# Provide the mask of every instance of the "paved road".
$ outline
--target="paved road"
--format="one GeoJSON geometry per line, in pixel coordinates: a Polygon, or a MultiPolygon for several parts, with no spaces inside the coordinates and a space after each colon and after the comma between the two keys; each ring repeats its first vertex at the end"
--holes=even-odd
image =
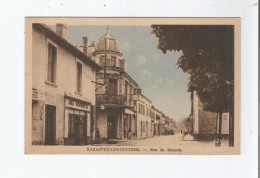
{"type": "MultiPolygon", "coordinates": [[[[187,146],[200,146],[215,147],[215,145],[213,141],[183,141],[183,135],[179,133],[174,134],[176,135],[167,135],[155,136],[150,138],[135,140],[129,140],[116,143],[115,146],[172,146],[176,147],[187,146]]],[[[226,140],[222,142],[222,147],[228,146],[228,140],[227,142],[226,140]]]]}

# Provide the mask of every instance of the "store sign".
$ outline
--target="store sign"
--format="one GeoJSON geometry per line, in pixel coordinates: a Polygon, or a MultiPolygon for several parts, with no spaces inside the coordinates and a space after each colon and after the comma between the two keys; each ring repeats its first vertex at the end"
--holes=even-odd
{"type": "Polygon", "coordinates": [[[106,106],[102,105],[100,106],[101,110],[104,110],[106,108],[104,107],[106,106]]]}
{"type": "Polygon", "coordinates": [[[134,115],[133,114],[135,113],[133,111],[129,109],[125,109],[125,113],[128,114],[134,115]]]}
{"type": "Polygon", "coordinates": [[[35,100],[40,100],[44,101],[45,99],[45,92],[37,90],[32,90],[32,99],[35,100]]]}
{"type": "Polygon", "coordinates": [[[83,101],[75,100],[70,98],[66,98],[65,101],[65,106],[68,107],[80,110],[90,111],[90,105],[87,103],[83,101]]]}

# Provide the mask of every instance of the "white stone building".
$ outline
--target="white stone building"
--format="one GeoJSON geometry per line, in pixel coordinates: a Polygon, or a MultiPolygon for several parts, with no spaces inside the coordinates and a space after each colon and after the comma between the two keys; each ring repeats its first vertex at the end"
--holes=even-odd
{"type": "Polygon", "coordinates": [[[141,94],[138,95],[137,106],[137,138],[143,138],[152,137],[153,135],[153,124],[151,116],[151,113],[152,101],[143,95],[141,94]]]}
{"type": "Polygon", "coordinates": [[[93,140],[95,136],[94,130],[94,126],[95,91],[96,71],[100,69],[98,65],[67,41],[67,26],[62,24],[57,24],[56,28],[56,32],[44,24],[33,24],[32,27],[32,144],[38,144],[53,145],[58,144],[79,145],[90,144],[93,140]]]}
{"type": "MultiPolygon", "coordinates": [[[[218,133],[218,126],[219,128],[218,119],[218,114],[216,113],[206,111],[202,108],[202,104],[195,92],[193,93],[192,102],[192,127],[193,133],[195,138],[200,139],[211,139],[215,138],[218,133]]],[[[224,137],[227,137],[229,134],[229,113],[223,113],[222,116],[222,132],[221,132],[224,137]]]]}

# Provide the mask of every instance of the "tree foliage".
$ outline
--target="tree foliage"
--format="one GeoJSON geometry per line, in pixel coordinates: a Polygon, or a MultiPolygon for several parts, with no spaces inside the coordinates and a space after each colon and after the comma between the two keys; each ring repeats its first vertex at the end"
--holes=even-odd
{"type": "Polygon", "coordinates": [[[234,89],[234,27],[230,25],[152,25],[153,31],[152,33],[158,37],[158,49],[165,53],[168,51],[182,51],[182,56],[178,59],[177,66],[190,75],[190,79],[188,87],[189,91],[195,91],[202,102],[204,110],[215,112],[229,112],[233,113],[234,89]]]}

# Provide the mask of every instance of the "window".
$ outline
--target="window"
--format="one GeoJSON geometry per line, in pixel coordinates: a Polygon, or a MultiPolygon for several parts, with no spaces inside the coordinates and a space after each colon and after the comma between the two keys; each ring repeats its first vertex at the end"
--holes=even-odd
{"type": "Polygon", "coordinates": [[[135,96],[136,92],[136,88],[133,88],[133,93],[135,96]]]}
{"type": "Polygon", "coordinates": [[[140,125],[141,123],[141,135],[142,137],[143,127],[143,121],[141,121],[140,125]]]}
{"type": "Polygon", "coordinates": [[[76,88],[77,92],[81,92],[82,90],[82,64],[78,62],[77,63],[77,82],[76,86],[77,84],[76,88]]]}
{"type": "Polygon", "coordinates": [[[129,94],[130,93],[129,98],[131,105],[132,103],[133,88],[132,85],[130,85],[130,90],[129,94]]]}
{"type": "Polygon", "coordinates": [[[105,60],[107,60],[106,66],[111,66],[110,59],[109,58],[105,60]]]}
{"type": "Polygon", "coordinates": [[[112,56],[111,59],[111,66],[114,67],[116,66],[116,60],[115,56],[112,56]]]}
{"type": "Polygon", "coordinates": [[[128,100],[128,95],[127,97],[128,93],[128,84],[129,83],[125,82],[125,92],[126,100],[128,100]]]}
{"type": "Polygon", "coordinates": [[[139,103],[138,108],[138,113],[144,115],[145,115],[145,106],[144,105],[139,103]]]}
{"type": "Polygon", "coordinates": [[[47,73],[47,81],[52,83],[56,83],[56,71],[57,55],[57,49],[56,47],[49,43],[48,46],[48,64],[47,68],[48,66],[47,73]]]}
{"type": "Polygon", "coordinates": [[[117,80],[113,79],[109,79],[109,84],[108,93],[111,95],[117,95],[117,80]]]}
{"type": "Polygon", "coordinates": [[[105,56],[101,56],[101,66],[105,66],[105,56]]]}

